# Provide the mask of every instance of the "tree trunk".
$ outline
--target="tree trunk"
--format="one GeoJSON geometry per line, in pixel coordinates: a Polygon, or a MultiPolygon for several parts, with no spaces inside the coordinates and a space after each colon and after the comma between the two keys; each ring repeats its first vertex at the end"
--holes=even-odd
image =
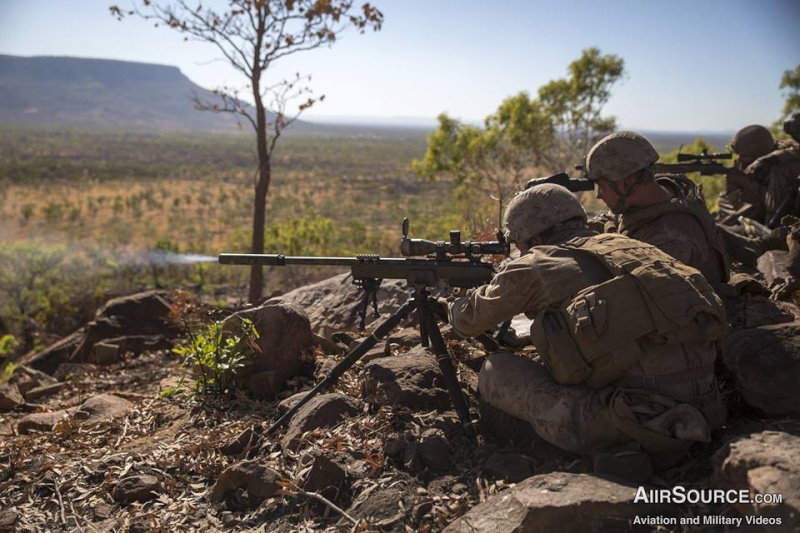
{"type": "MultiPolygon", "coordinates": [[[[258,179],[255,185],[251,254],[264,254],[266,213],[266,203],[271,177],[271,155],[268,145],[267,115],[260,92],[260,83],[261,69],[254,68],[251,79],[256,111],[256,128],[258,168],[258,179]]],[[[263,271],[263,265],[251,265],[248,302],[255,305],[261,300],[264,286],[263,271]]],[[[257,52],[254,64],[258,65],[260,59],[257,52]]]]}
{"type": "MultiPolygon", "coordinates": [[[[264,254],[266,213],[266,201],[271,175],[270,158],[266,154],[266,159],[259,161],[259,177],[255,187],[251,254],[264,254]]],[[[248,301],[252,304],[257,304],[262,298],[264,285],[263,272],[263,266],[259,265],[251,265],[248,301]]],[[[261,153],[258,158],[261,159],[261,153]]]]}

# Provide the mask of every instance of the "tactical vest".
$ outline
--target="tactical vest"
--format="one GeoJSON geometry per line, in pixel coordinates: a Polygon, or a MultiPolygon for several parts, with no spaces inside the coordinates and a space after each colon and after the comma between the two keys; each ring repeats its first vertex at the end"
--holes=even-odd
{"type": "Polygon", "coordinates": [[[701,227],[711,255],[723,277],[720,281],[725,283],[730,277],[730,267],[724,242],[711,217],[706,205],[702,189],[686,176],[676,174],[659,176],[656,180],[659,184],[665,186],[676,195],[673,199],[631,213],[627,213],[620,217],[619,232],[634,237],[639,229],[643,226],[666,215],[674,213],[685,213],[693,217],[701,227]]]}
{"type": "MultiPolygon", "coordinates": [[[[580,237],[567,242],[562,247],[593,255],[608,269],[612,276],[609,280],[585,288],[559,305],[540,311],[531,328],[531,339],[556,381],[562,384],[584,384],[593,388],[600,388],[618,381],[646,355],[642,343],[675,344],[698,341],[718,341],[728,332],[723,304],[708,283],[698,271],[672,258],[654,246],[615,234],[601,234],[589,237],[580,237]]],[[[697,371],[687,371],[680,379],[687,381],[698,377],[697,371]]]]}

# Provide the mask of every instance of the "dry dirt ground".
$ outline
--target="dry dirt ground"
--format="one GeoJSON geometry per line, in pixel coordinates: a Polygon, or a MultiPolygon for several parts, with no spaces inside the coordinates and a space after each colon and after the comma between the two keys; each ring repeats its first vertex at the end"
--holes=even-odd
{"type": "MultiPolygon", "coordinates": [[[[489,439],[476,446],[465,439],[454,414],[383,408],[361,414],[330,430],[318,430],[306,435],[306,445],[296,453],[282,450],[278,437],[262,439],[253,448],[235,446],[236,438],[249,429],[263,432],[278,416],[276,402],[258,402],[241,396],[224,402],[197,401],[187,393],[167,394],[188,375],[177,355],[164,351],[127,358],[109,367],[76,366],[59,392],[0,417],[0,531],[36,532],[47,531],[132,531],[270,531],[274,532],[439,531],[472,507],[510,486],[501,464],[489,471],[486,459],[501,450],[512,463],[524,459],[535,474],[551,472],[590,472],[588,460],[563,453],[541,442],[525,448],[500,447],[489,439]],[[124,415],[86,424],[66,415],[50,432],[17,435],[16,422],[32,412],[49,412],[75,407],[100,394],[112,394],[133,403],[124,415]],[[280,490],[263,501],[254,500],[242,489],[218,503],[208,498],[224,469],[249,457],[278,472],[280,490]],[[435,427],[448,437],[451,467],[440,472],[391,454],[386,443],[398,435],[418,436],[435,427]],[[312,490],[305,490],[302,484],[317,457],[328,457],[346,466],[348,481],[345,493],[325,496],[312,490]],[[132,502],[114,491],[121,479],[139,475],[155,476],[159,483],[148,496],[132,502]]],[[[679,468],[664,473],[660,481],[667,487],[679,482],[701,482],[710,475],[709,449],[679,468]]],[[[347,372],[338,382],[336,390],[358,398],[358,367],[347,372]]],[[[750,424],[764,428],[764,423],[743,414],[730,431],[736,432],[750,424]]],[[[297,390],[312,383],[305,377],[294,384],[297,390]]],[[[732,508],[719,508],[714,513],[736,515],[732,508]]]]}
{"type": "MultiPolygon", "coordinates": [[[[265,439],[256,449],[232,454],[227,446],[248,428],[265,429],[277,416],[276,404],[240,397],[220,403],[195,401],[186,393],[164,394],[188,375],[178,356],[165,351],[129,358],[108,367],[76,367],[59,392],[23,409],[0,415],[0,531],[411,531],[436,531],[508,484],[482,476],[476,462],[496,448],[488,444],[478,449],[457,437],[451,441],[453,468],[443,473],[397,463],[385,455],[386,436],[437,426],[452,434],[458,423],[453,414],[381,408],[354,418],[330,431],[317,431],[307,436],[309,444],[296,454],[282,451],[276,439],[265,439]],[[217,504],[209,501],[209,493],[226,467],[252,456],[282,474],[282,488],[277,495],[255,505],[242,493],[217,504]],[[87,399],[104,393],[124,398],[134,405],[125,415],[84,425],[67,415],[49,432],[16,435],[16,423],[31,412],[50,412],[77,407],[87,399]],[[369,519],[354,517],[325,498],[297,486],[308,470],[307,457],[311,454],[345,457],[352,482],[345,496],[335,500],[343,507],[369,519]],[[130,502],[115,500],[114,489],[120,479],[136,475],[154,475],[161,483],[152,498],[130,502]]],[[[565,457],[548,447],[534,457],[538,472],[588,468],[578,458],[565,457]]],[[[352,394],[358,387],[357,367],[341,378],[335,390],[352,394]]]]}

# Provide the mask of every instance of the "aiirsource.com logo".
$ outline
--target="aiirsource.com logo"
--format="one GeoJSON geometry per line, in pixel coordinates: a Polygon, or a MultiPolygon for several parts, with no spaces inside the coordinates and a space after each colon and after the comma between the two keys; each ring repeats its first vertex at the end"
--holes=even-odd
{"type": "MultiPolygon", "coordinates": [[[[752,494],[748,489],[736,490],[697,488],[688,489],[682,486],[676,486],[670,489],[649,489],[639,486],[634,499],[634,503],[655,504],[723,504],[734,505],[738,504],[773,505],[780,505],[783,501],[783,495],[779,494],[761,493],[752,494]]],[[[743,525],[757,525],[761,526],[782,525],[782,517],[764,516],[760,514],[739,516],[713,515],[715,514],[674,517],[657,515],[634,516],[633,525],[679,525],[695,527],[701,526],[728,526],[739,527],[743,525]]]]}
{"type": "Polygon", "coordinates": [[[779,504],[783,502],[783,495],[779,494],[763,493],[752,494],[748,489],[729,489],[687,488],[683,486],[676,486],[670,489],[653,489],[639,486],[634,499],[634,503],[697,504],[695,503],[712,504],[779,504]]]}

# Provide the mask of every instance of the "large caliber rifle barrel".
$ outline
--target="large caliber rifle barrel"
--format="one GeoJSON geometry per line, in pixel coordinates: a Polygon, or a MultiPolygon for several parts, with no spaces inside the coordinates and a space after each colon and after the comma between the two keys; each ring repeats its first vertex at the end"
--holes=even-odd
{"type": "Polygon", "coordinates": [[[654,170],[656,174],[667,173],[687,173],[698,172],[702,175],[726,175],[731,169],[731,167],[727,167],[719,163],[711,161],[708,162],[690,161],[681,163],[654,163],[654,170]]]}
{"type": "Polygon", "coordinates": [[[279,254],[245,254],[223,253],[217,258],[220,264],[281,266],[290,265],[344,266],[351,268],[353,279],[405,279],[411,284],[434,285],[441,280],[445,280],[453,287],[473,287],[487,283],[492,279],[494,269],[491,264],[474,260],[459,260],[428,258],[383,258],[376,255],[369,254],[352,257],[320,257],[286,256],[279,254]]]}
{"type": "Polygon", "coordinates": [[[288,265],[309,265],[352,266],[354,259],[350,257],[344,257],[296,256],[287,256],[280,254],[249,254],[221,253],[218,258],[219,264],[246,265],[283,266],[288,265]]]}
{"type": "MultiPolygon", "coordinates": [[[[524,190],[540,185],[550,183],[560,185],[566,188],[573,193],[583,191],[590,191],[594,189],[595,184],[591,179],[583,178],[571,178],[565,171],[551,176],[540,178],[534,178],[527,181],[524,187],[524,190]]],[[[575,165],[575,170],[584,171],[584,165],[575,165]]]]}
{"type": "Polygon", "coordinates": [[[680,153],[677,154],[677,161],[684,162],[697,162],[704,161],[727,160],[732,159],[732,153],[714,153],[710,154],[703,152],[700,154],[680,153]]]}

